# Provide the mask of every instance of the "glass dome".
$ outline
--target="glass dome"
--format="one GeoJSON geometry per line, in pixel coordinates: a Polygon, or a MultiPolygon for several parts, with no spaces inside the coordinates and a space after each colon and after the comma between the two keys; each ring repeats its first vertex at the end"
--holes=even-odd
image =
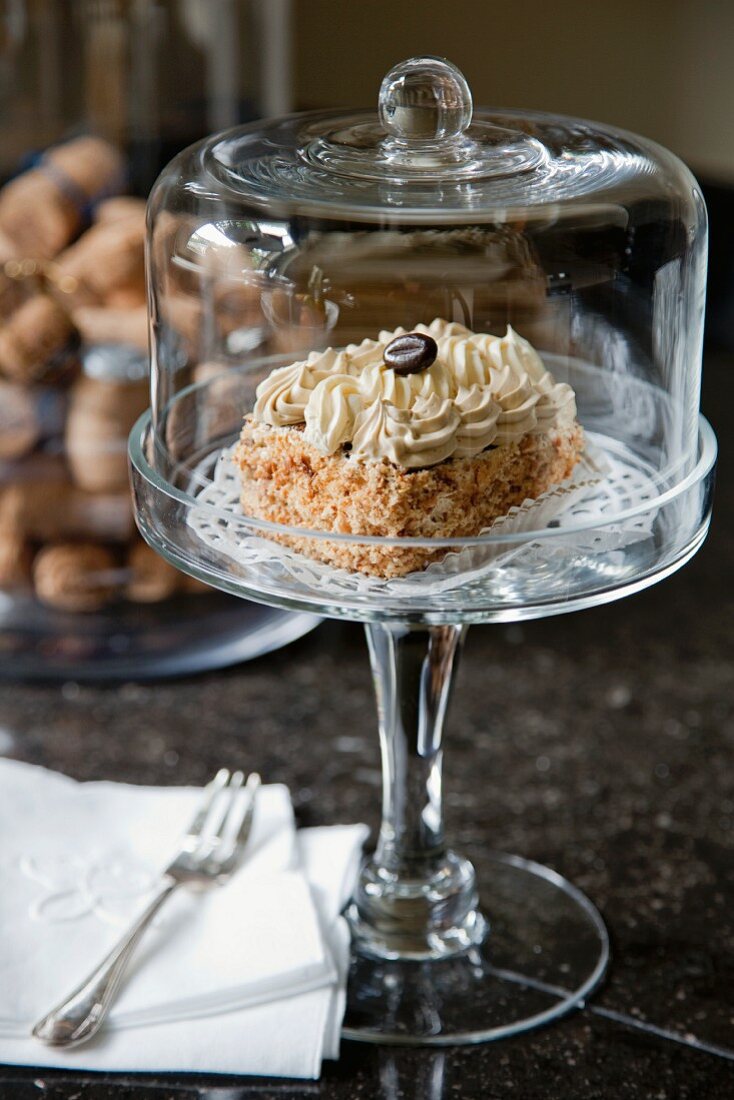
{"type": "Polygon", "coordinates": [[[716,440],[699,412],[707,214],[695,179],[676,157],[648,140],[604,126],[540,113],[474,110],[466,80],[448,61],[426,56],[400,63],[382,81],[377,112],[299,114],[219,133],[182,152],[163,172],[148,202],[148,250],[152,345],[152,406],[130,435],[137,522],[152,547],[200,580],[258,601],[365,621],[377,694],[385,778],[382,827],[376,853],[365,863],[349,913],[355,948],[347,1032],[358,1037],[403,1042],[478,1042],[529,1028],[579,1005],[601,978],[609,955],[606,931],[593,905],[556,873],[516,857],[499,857],[484,917],[471,864],[445,847],[441,814],[441,734],[454,661],[465,623],[515,620],[587,607],[643,589],[687,562],[705,538],[711,507],[716,440]],[[429,977],[409,962],[434,963],[429,977]]]}
{"type": "Polygon", "coordinates": [[[150,201],[150,267],[153,314],[154,395],[158,431],[171,397],[215,366],[239,366],[257,354],[310,352],[441,317],[501,335],[509,323],[566,374],[580,360],[597,371],[589,408],[580,394],[581,422],[589,418],[648,459],[662,478],[678,480],[695,464],[707,245],[705,207],[694,177],[671,153],[634,135],[572,119],[515,112],[474,111],[466,84],[454,68],[429,58],[400,65],[382,84],[379,114],[293,116],[216,135],[182,152],[161,175],[150,201]],[[620,376],[631,381],[636,399],[617,383],[620,376]]]}

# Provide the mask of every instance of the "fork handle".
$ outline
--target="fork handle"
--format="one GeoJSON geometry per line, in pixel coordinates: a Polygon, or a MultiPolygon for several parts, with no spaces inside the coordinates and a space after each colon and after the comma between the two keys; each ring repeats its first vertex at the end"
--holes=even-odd
{"type": "Polygon", "coordinates": [[[50,1046],[68,1048],[84,1043],[96,1034],[105,1018],[132,955],[141,938],[160,908],[180,883],[172,879],[164,879],[156,896],[112,950],[79,987],[74,990],[64,1001],[36,1023],[32,1030],[32,1035],[50,1046]]]}

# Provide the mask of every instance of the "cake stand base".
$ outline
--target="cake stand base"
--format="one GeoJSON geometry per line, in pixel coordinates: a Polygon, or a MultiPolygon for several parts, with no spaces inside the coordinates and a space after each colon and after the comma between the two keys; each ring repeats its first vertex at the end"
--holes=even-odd
{"type": "Polygon", "coordinates": [[[603,979],[609,959],[609,937],[599,912],[582,892],[551,869],[519,857],[496,854],[483,862],[482,906],[490,931],[482,944],[450,958],[425,961],[378,961],[372,956],[355,955],[351,962],[343,1037],[348,1039],[382,1044],[435,1046],[476,1044],[504,1038],[547,1024],[578,1008],[603,979]]]}

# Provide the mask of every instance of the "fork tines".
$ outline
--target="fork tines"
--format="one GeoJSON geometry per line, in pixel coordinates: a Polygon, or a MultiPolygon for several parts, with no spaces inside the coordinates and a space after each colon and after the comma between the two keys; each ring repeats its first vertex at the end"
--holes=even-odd
{"type": "Polygon", "coordinates": [[[218,857],[223,859],[234,853],[240,844],[244,844],[249,830],[254,810],[255,796],[261,781],[259,774],[252,772],[245,783],[244,773],[239,770],[232,773],[227,769],[220,769],[204,790],[202,801],[186,833],[187,846],[189,850],[213,852],[216,848],[218,857]]]}

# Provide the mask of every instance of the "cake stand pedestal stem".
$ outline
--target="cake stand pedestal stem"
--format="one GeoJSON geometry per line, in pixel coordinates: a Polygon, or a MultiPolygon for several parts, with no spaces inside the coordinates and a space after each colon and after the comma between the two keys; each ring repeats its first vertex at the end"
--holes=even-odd
{"type": "Polygon", "coordinates": [[[348,912],[357,951],[386,958],[407,959],[444,958],[481,941],[487,929],[477,907],[476,877],[472,865],[445,846],[442,807],[442,732],[458,657],[466,628],[459,626],[421,626],[374,622],[366,630],[377,700],[383,774],[382,824],[375,854],[365,862],[348,912]]]}

